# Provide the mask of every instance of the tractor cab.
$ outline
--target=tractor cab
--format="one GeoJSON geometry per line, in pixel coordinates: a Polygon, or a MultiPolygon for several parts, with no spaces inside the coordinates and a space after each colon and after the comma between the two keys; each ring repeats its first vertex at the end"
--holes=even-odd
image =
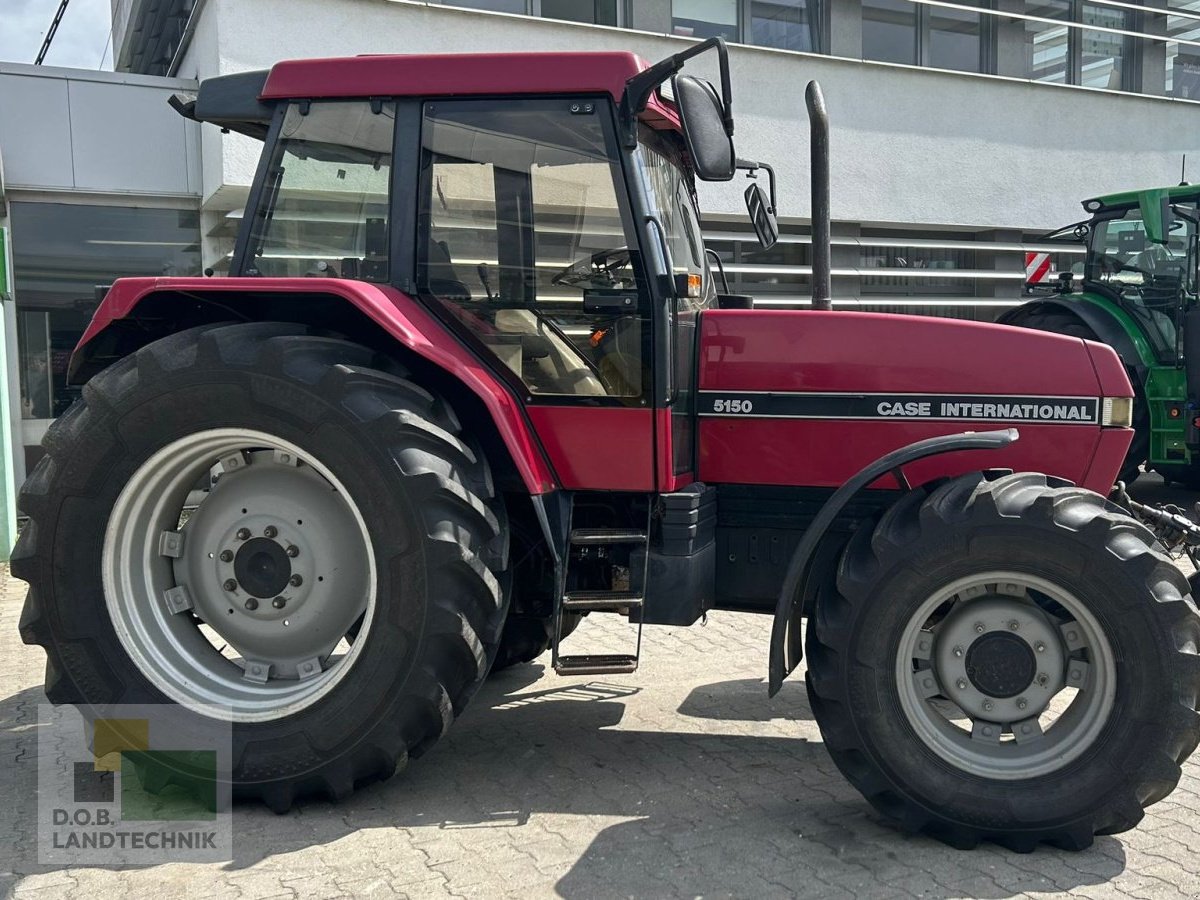
{"type": "Polygon", "coordinates": [[[1171,364],[1182,357],[1182,317],[1197,299],[1197,203],[1200,199],[1200,188],[1184,185],[1179,187],[1126,193],[1085,200],[1083,207],[1094,215],[1079,228],[1079,237],[1086,242],[1087,252],[1082,269],[1082,290],[1097,292],[1123,307],[1141,323],[1158,359],[1171,364]]]}

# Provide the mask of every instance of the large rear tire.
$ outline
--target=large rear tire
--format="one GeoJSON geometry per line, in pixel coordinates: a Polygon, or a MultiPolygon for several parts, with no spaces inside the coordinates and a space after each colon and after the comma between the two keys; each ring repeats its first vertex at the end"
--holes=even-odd
{"type": "Polygon", "coordinates": [[[178,703],[198,716],[211,716],[214,703],[232,723],[234,793],[260,798],[278,812],[309,792],[342,799],[360,782],[386,776],[436,741],[478,688],[496,651],[508,603],[497,579],[507,562],[504,508],[494,493],[487,463],[446,403],[417,385],[399,365],[365,347],[287,323],[204,326],[154,342],[96,376],[85,387],[82,398],[45,436],[47,454],[23,487],[19,504],[30,520],[13,554],[13,572],[30,585],[20,625],[22,637],[47,651],[46,690],[50,700],[95,711],[113,703],[178,703]]]}
{"type": "Polygon", "coordinates": [[[811,705],[835,764],[880,812],[909,831],[922,831],[960,848],[989,839],[1021,852],[1043,841],[1074,850],[1090,845],[1095,834],[1122,832],[1140,821],[1145,807],[1170,793],[1200,736],[1196,707],[1200,684],[1200,622],[1185,578],[1158,549],[1150,532],[1097,495],[1036,474],[1007,475],[990,482],[977,473],[906,494],[877,523],[854,534],[841,560],[835,584],[819,598],[807,632],[807,685],[811,705]]]}
{"type": "MultiPolygon", "coordinates": [[[[1136,372],[1126,363],[1126,371],[1134,391],[1133,421],[1134,435],[1118,477],[1128,485],[1133,483],[1141,473],[1140,466],[1146,462],[1149,456],[1151,427],[1149,411],[1143,388],[1136,372]]],[[[1094,330],[1076,316],[1062,311],[1024,311],[1007,324],[1081,338],[1100,343],[1104,343],[1094,330]]]]}

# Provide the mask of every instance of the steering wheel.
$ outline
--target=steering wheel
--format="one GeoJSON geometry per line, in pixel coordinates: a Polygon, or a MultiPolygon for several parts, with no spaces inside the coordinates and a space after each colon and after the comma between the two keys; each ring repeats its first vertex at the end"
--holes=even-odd
{"type": "Polygon", "coordinates": [[[586,258],[572,262],[553,276],[552,283],[556,285],[576,285],[585,282],[602,282],[609,286],[614,286],[621,281],[617,273],[630,264],[631,255],[628,247],[623,246],[598,251],[586,258]]]}

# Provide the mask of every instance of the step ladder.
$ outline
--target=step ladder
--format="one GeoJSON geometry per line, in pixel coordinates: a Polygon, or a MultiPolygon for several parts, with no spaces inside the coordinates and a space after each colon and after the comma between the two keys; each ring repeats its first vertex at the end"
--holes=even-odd
{"type": "Polygon", "coordinates": [[[644,550],[640,575],[636,580],[630,571],[630,583],[639,585],[637,590],[576,590],[562,593],[556,608],[552,649],[552,667],[558,673],[564,675],[624,674],[636,672],[640,655],[643,597],[649,553],[649,516],[646,531],[605,528],[570,529],[566,567],[568,571],[577,548],[601,546],[630,545],[640,546],[644,550]],[[564,613],[611,612],[637,617],[637,634],[634,654],[586,654],[560,655],[559,648],[564,613]]]}

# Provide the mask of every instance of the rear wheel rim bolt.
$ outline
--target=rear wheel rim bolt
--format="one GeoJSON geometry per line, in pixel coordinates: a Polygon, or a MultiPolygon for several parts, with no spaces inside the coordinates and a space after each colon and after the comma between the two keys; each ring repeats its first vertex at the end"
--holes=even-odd
{"type": "Polygon", "coordinates": [[[983,702],[983,707],[985,711],[990,711],[993,709],[993,705],[992,701],[988,700],[983,702]]]}
{"type": "Polygon", "coordinates": [[[232,561],[234,557],[233,551],[227,549],[220,552],[220,560],[227,563],[232,561]]]}
{"type": "Polygon", "coordinates": [[[983,623],[975,623],[974,629],[977,634],[981,634],[985,631],[985,627],[983,623]]]}
{"type": "Polygon", "coordinates": [[[228,592],[232,592],[237,590],[238,585],[235,579],[226,579],[223,585],[224,590],[228,592]]]}
{"type": "Polygon", "coordinates": [[[286,599],[281,596],[273,599],[272,606],[276,609],[283,609],[286,604],[286,599]]]}
{"type": "Polygon", "coordinates": [[[256,610],[259,606],[257,599],[251,597],[246,600],[244,605],[247,610],[252,611],[256,610]]]}
{"type": "Polygon", "coordinates": [[[957,679],[956,686],[961,690],[965,690],[967,686],[967,682],[963,679],[957,679]]]}
{"type": "Polygon", "coordinates": [[[961,646],[957,646],[953,648],[953,655],[956,657],[962,657],[964,654],[963,648],[961,646]]]}
{"type": "Polygon", "coordinates": [[[274,538],[277,536],[278,532],[277,528],[274,526],[267,526],[264,530],[264,536],[268,538],[274,538]]]}
{"type": "Polygon", "coordinates": [[[298,556],[300,552],[299,548],[294,545],[290,545],[287,549],[287,555],[292,558],[294,558],[298,556]]]}
{"type": "Polygon", "coordinates": [[[302,576],[298,574],[293,574],[289,580],[289,582],[292,586],[297,587],[301,586],[303,582],[302,576]]]}
{"type": "Polygon", "coordinates": [[[249,529],[243,527],[237,530],[236,535],[237,539],[242,540],[248,540],[251,535],[249,529]]]}

